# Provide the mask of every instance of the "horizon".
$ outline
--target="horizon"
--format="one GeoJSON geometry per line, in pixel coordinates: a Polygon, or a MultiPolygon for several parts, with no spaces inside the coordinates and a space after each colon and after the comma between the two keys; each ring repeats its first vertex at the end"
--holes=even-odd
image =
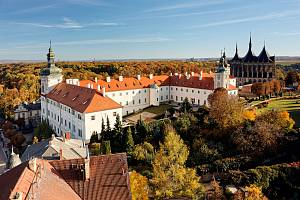
{"type": "Polygon", "coordinates": [[[0,14],[0,34],[4,36],[0,38],[0,60],[45,60],[51,39],[56,56],[56,60],[65,61],[100,60],[133,60],[207,58],[219,58],[221,49],[226,48],[227,57],[233,57],[236,43],[238,44],[239,56],[243,56],[247,53],[250,31],[252,35],[253,50],[258,55],[266,42],[266,47],[270,55],[295,57],[300,55],[300,46],[292,44],[300,44],[300,27],[296,27],[300,13],[300,0],[279,0],[275,2],[270,0],[257,1],[217,0],[161,1],[155,0],[141,2],[137,0],[133,0],[129,3],[119,0],[64,0],[44,1],[30,0],[25,3],[20,0],[13,1],[5,0],[1,3],[0,14]]]}

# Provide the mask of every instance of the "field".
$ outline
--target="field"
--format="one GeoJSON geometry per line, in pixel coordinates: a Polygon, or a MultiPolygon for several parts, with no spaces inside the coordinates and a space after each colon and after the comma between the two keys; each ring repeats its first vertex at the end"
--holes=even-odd
{"type": "Polygon", "coordinates": [[[294,120],[296,124],[295,125],[296,128],[300,128],[300,98],[295,98],[297,99],[291,99],[277,100],[271,101],[267,107],[265,108],[259,109],[258,112],[262,112],[266,110],[276,109],[284,111],[282,110],[284,110],[289,112],[291,116],[294,120]]]}

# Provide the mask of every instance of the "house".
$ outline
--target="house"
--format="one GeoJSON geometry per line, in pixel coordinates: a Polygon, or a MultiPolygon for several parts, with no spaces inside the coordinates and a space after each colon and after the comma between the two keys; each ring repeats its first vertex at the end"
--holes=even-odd
{"type": "Polygon", "coordinates": [[[84,158],[87,156],[86,152],[86,148],[84,142],[81,140],[75,139],[71,139],[71,137],[70,133],[67,133],[65,137],[55,137],[54,134],[51,138],[43,140],[38,143],[34,144],[28,146],[24,152],[21,157],[22,162],[24,162],[29,160],[33,158],[38,158],[48,160],[59,160],[69,159],[84,158]]]}
{"type": "Polygon", "coordinates": [[[29,103],[25,102],[19,105],[14,111],[14,119],[15,121],[22,120],[24,121],[24,124],[22,124],[26,127],[35,127],[40,123],[41,113],[41,102],[39,101],[31,103],[29,103]]]}
{"type": "Polygon", "coordinates": [[[87,200],[109,200],[113,199],[120,200],[131,200],[128,167],[126,158],[126,154],[112,154],[108,155],[97,156],[75,159],[49,161],[35,158],[25,162],[11,169],[0,176],[0,200],[23,200],[28,199],[51,200],[78,200],[82,199],[87,200]]]}
{"type": "Polygon", "coordinates": [[[41,74],[41,121],[47,121],[58,136],[62,135],[67,132],[71,132],[71,138],[82,139],[88,142],[92,134],[101,134],[102,122],[106,127],[108,123],[112,129],[118,115],[121,121],[123,116],[131,114],[150,106],[158,106],[162,103],[171,102],[182,103],[186,97],[193,105],[202,105],[207,104],[207,97],[217,88],[221,87],[226,88],[230,95],[238,95],[238,90],[236,87],[236,79],[230,75],[230,67],[228,63],[224,52],[219,62],[219,65],[215,73],[210,72],[205,74],[202,70],[199,74],[192,72],[184,75],[176,73],[175,74],[154,76],[152,73],[147,78],[140,75],[134,77],[127,77],[119,76],[117,80],[107,76],[105,80],[99,80],[96,78],[93,80],[63,79],[62,70],[55,66],[54,60],[55,56],[51,45],[47,56],[48,62],[48,66],[42,69],[41,74]]]}

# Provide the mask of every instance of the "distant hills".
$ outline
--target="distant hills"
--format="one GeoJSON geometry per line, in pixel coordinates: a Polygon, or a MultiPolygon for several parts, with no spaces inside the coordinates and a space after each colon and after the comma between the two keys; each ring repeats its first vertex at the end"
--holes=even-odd
{"type": "MultiPolygon", "coordinates": [[[[193,61],[215,61],[219,59],[220,58],[167,58],[161,59],[157,58],[159,59],[116,59],[92,60],[66,60],[66,62],[72,62],[70,61],[77,62],[89,62],[96,61],[101,62],[101,61],[105,62],[120,61],[120,62],[125,61],[155,61],[164,60],[164,61],[168,60],[172,60],[193,61]]],[[[9,59],[7,60],[0,60],[0,64],[23,63],[33,63],[46,62],[46,60],[17,60],[9,59]]],[[[276,59],[277,62],[300,62],[300,56],[277,56],[276,59]]]]}

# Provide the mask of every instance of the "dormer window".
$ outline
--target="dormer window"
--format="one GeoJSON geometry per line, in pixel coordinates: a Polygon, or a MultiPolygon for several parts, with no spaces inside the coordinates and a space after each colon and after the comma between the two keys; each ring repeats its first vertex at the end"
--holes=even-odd
{"type": "Polygon", "coordinates": [[[72,100],[74,101],[75,100],[79,97],[78,96],[77,94],[72,100]]]}

